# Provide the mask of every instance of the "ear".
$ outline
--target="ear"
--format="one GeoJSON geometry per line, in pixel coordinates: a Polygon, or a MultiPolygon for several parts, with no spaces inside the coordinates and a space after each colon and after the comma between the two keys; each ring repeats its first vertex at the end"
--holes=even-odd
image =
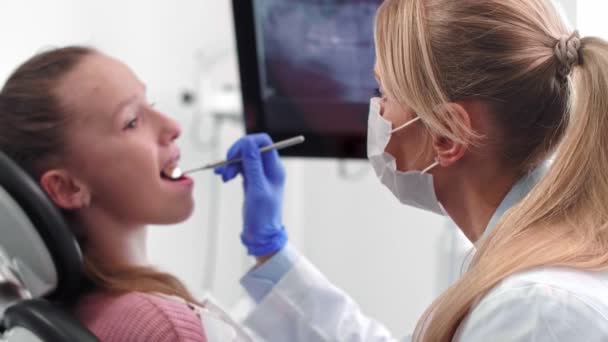
{"type": "MultiPolygon", "coordinates": [[[[446,167],[452,165],[463,157],[469,146],[465,143],[453,141],[452,139],[444,136],[433,136],[433,146],[436,152],[437,160],[442,167],[446,167]]],[[[445,105],[445,109],[450,111],[451,120],[458,120],[461,125],[471,130],[471,118],[468,111],[461,104],[455,103],[450,103],[445,105]]]]}
{"type": "Polygon", "coordinates": [[[41,176],[40,181],[41,186],[56,205],[63,209],[76,209],[86,207],[90,204],[90,198],[91,198],[89,189],[82,183],[65,170],[59,169],[54,169],[47,171],[41,176]]]}

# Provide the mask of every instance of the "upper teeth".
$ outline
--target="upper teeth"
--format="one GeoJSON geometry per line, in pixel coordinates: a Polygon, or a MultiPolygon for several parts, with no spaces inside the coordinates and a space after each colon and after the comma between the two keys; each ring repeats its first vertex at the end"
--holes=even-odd
{"type": "Polygon", "coordinates": [[[167,176],[174,179],[180,178],[183,174],[180,168],[176,166],[172,167],[168,167],[162,171],[167,176]]]}
{"type": "Polygon", "coordinates": [[[180,178],[182,176],[182,172],[180,168],[179,167],[175,167],[171,173],[171,178],[175,178],[173,179],[180,178]]]}

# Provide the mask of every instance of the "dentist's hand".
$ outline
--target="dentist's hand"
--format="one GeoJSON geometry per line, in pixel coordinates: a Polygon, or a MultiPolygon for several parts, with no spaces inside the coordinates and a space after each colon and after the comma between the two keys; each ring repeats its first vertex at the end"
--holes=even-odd
{"type": "Polygon", "coordinates": [[[215,173],[221,175],[224,182],[230,181],[239,174],[243,175],[244,197],[244,226],[241,239],[249,254],[258,257],[268,256],[281,250],[287,242],[287,235],[282,223],[282,206],[285,177],[285,171],[276,150],[260,153],[259,148],[272,144],[271,138],[266,134],[252,134],[242,138],[232,145],[227,154],[227,159],[242,158],[242,163],[225,165],[215,169],[215,173]]]}

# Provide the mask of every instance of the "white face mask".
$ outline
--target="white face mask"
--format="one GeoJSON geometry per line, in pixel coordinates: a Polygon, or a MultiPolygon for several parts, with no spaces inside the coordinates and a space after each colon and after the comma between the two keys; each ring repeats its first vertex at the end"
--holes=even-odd
{"type": "Polygon", "coordinates": [[[402,172],[397,170],[395,157],[384,151],[389,142],[392,134],[410,125],[419,120],[419,117],[409,121],[400,127],[392,129],[392,124],[381,116],[381,107],[379,98],[372,98],[370,102],[370,108],[368,122],[367,151],[368,158],[382,184],[386,186],[401,203],[442,215],[448,215],[439,202],[436,197],[434,189],[433,176],[427,172],[437,166],[438,162],[434,163],[422,171],[414,171],[402,172]]]}

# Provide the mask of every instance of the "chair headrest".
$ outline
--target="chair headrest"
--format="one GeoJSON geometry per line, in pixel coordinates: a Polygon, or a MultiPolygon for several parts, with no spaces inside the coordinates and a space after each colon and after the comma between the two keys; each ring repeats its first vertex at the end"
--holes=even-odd
{"type": "Polygon", "coordinates": [[[17,269],[22,281],[28,288],[33,297],[47,297],[51,299],[64,300],[69,299],[79,287],[82,274],[82,254],[76,239],[69,229],[62,215],[34,180],[12,160],[0,151],[0,245],[12,263],[12,267],[17,269]]]}

